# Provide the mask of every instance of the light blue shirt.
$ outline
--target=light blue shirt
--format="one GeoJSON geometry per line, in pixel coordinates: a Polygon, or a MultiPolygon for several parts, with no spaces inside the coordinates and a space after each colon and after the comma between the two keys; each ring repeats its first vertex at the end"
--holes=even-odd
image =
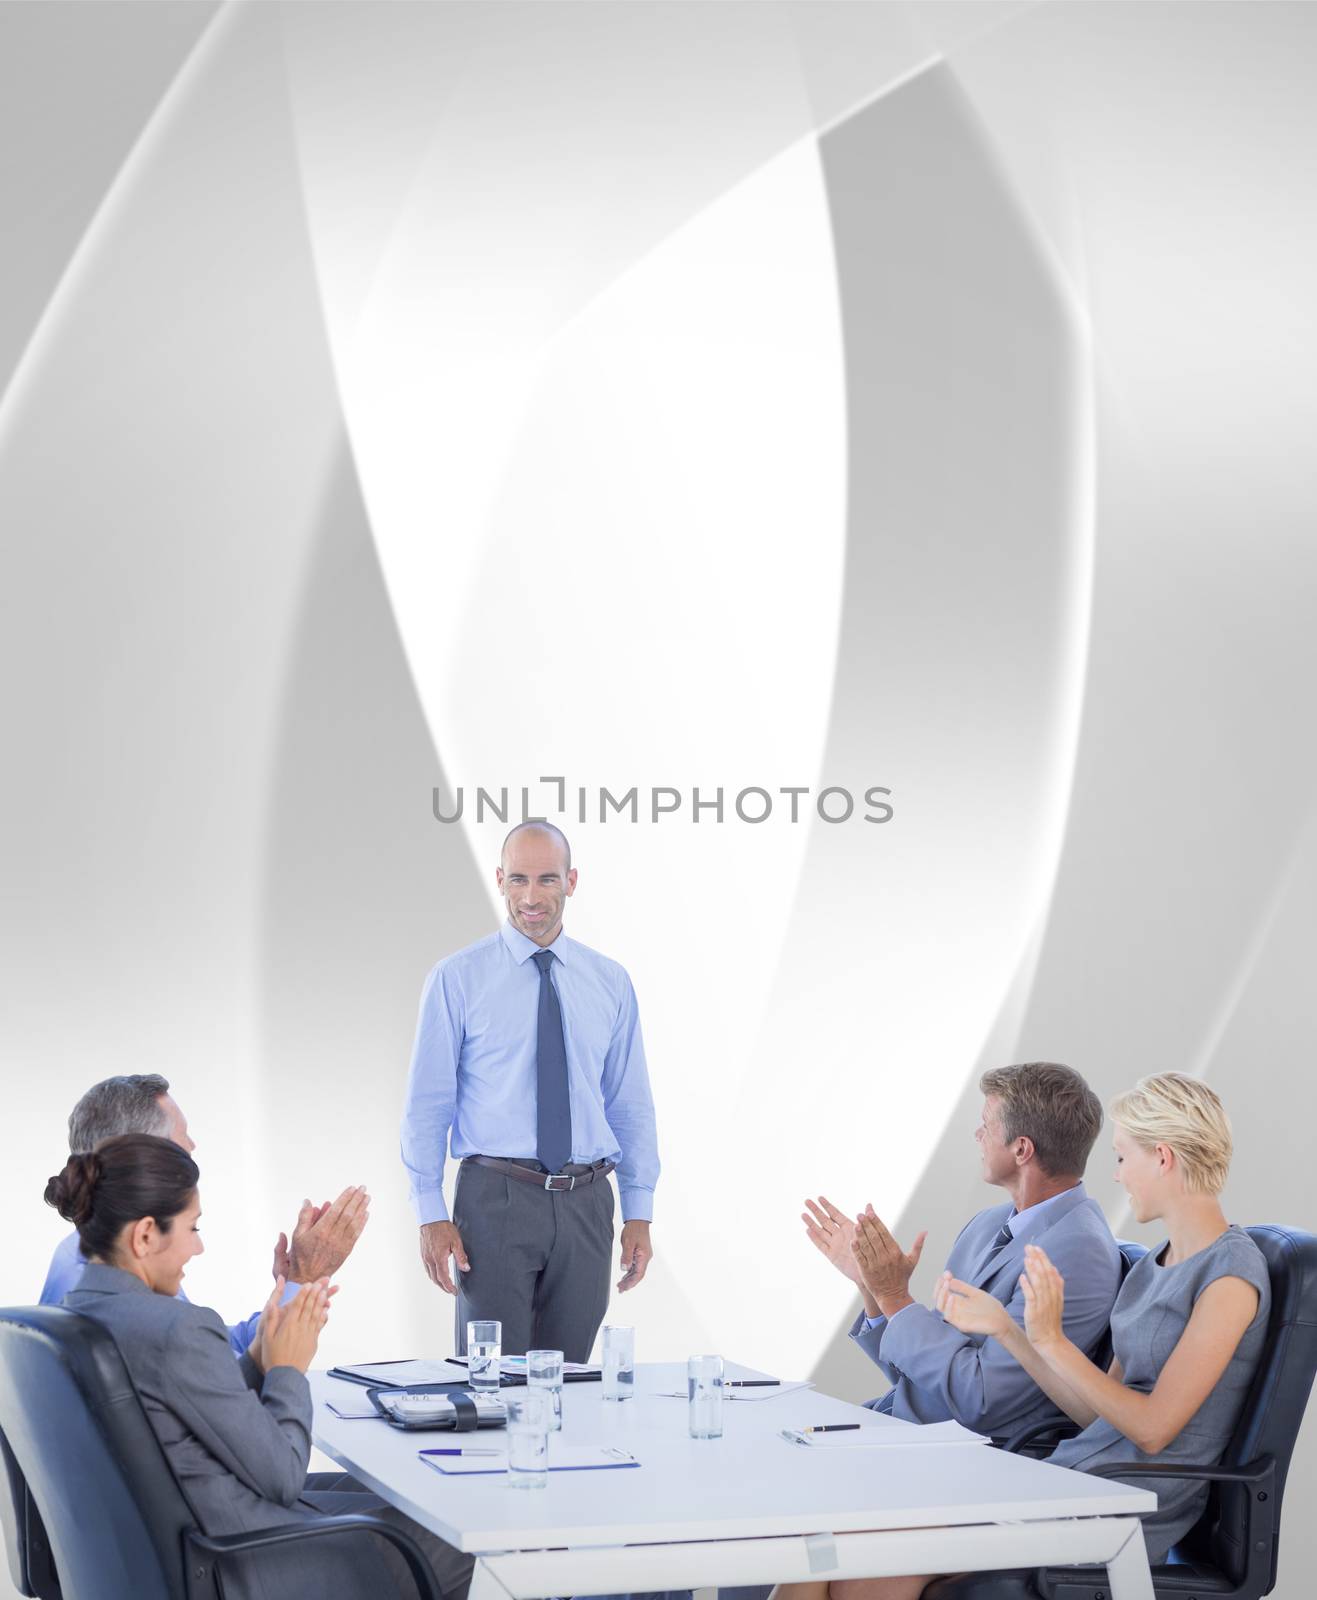
{"type": "MultiPolygon", "coordinates": [[[[1074,1188],[1082,1188],[1081,1183],[1021,1211],[1012,1211],[1004,1225],[1009,1228],[1013,1240],[1026,1225],[1032,1232],[1042,1232],[1047,1227],[1051,1209],[1061,1200],[1073,1192],[1074,1188]]],[[[883,1317],[873,1318],[866,1316],[865,1320],[869,1328],[874,1329],[883,1321],[883,1317]]],[[[889,1320],[893,1323],[908,1307],[904,1307],[889,1320]]]]}
{"type": "MultiPolygon", "coordinates": [[[[79,1284],[87,1263],[76,1233],[71,1233],[56,1247],[40,1297],[41,1305],[59,1305],[67,1293],[79,1284]]],[[[228,1341],[236,1358],[246,1354],[255,1337],[261,1313],[257,1312],[244,1321],[227,1328],[228,1341]]],[[[285,1288],[284,1304],[297,1293],[300,1285],[289,1283],[285,1288]]],[[[187,1297],[181,1289],[176,1298],[187,1303],[187,1297]]]]}
{"type": "MultiPolygon", "coordinates": [[[[539,971],[530,958],[541,948],[507,921],[499,931],[441,961],[428,976],[423,989],[401,1132],[401,1150],[419,1223],[449,1220],[442,1187],[447,1146],[455,1159],[476,1154],[534,1161],[537,1142],[536,1065],[539,971]]],[[[635,993],[623,967],[560,932],[552,944],[551,978],[560,999],[568,1068],[574,1162],[616,1161],[623,1220],[652,1219],[652,1198],[659,1172],[654,1116],[635,993]]]]}

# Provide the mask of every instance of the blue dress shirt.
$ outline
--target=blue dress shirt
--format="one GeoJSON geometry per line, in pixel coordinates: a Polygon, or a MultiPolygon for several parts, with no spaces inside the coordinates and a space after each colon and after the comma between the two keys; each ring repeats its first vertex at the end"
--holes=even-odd
{"type": "MultiPolygon", "coordinates": [[[[401,1132],[401,1150],[419,1223],[449,1220],[442,1187],[447,1145],[455,1159],[477,1154],[533,1161],[536,1148],[536,1050],[539,974],[531,958],[541,947],[507,922],[498,932],[441,961],[429,974],[423,989],[401,1132]]],[[[652,1195],[659,1173],[655,1124],[635,993],[621,965],[560,933],[549,948],[555,957],[550,973],[561,1003],[569,1080],[574,1162],[616,1161],[623,1220],[652,1218],[652,1195]]]]}
{"type": "MultiPolygon", "coordinates": [[[[55,1248],[39,1303],[43,1305],[59,1305],[67,1293],[78,1285],[87,1264],[77,1233],[71,1233],[55,1248]]],[[[257,1312],[244,1321],[227,1328],[229,1344],[235,1357],[241,1358],[247,1352],[255,1337],[261,1313],[257,1312]]],[[[298,1292],[300,1285],[288,1283],[284,1297],[284,1304],[298,1292]]],[[[186,1294],[180,1289],[176,1299],[187,1302],[186,1294]]]]}

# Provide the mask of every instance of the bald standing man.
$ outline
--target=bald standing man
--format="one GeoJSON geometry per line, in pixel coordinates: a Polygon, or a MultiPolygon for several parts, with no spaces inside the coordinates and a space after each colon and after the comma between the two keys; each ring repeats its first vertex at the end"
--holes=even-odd
{"type": "Polygon", "coordinates": [[[622,1216],[620,1291],[627,1292],[643,1279],[651,1256],[652,1199],[659,1172],[654,1115],[634,989],[621,965],[564,935],[562,913],[578,882],[566,836],[552,824],[531,821],[513,828],[504,842],[495,880],[508,912],[499,931],[441,961],[425,979],[400,1139],[420,1231],[420,1254],[431,1281],[456,1298],[456,1349],[465,1355],[468,1319],[498,1319],[505,1354],[540,1348],[561,1349],[568,1361],[587,1361],[608,1305],[615,1205],[608,1175],[616,1168],[622,1216]],[[451,1219],[441,1190],[448,1148],[460,1163],[451,1219]]]}

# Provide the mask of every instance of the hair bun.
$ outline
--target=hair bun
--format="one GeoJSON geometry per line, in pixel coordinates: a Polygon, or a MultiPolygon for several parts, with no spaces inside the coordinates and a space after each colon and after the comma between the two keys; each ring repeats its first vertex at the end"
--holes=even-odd
{"type": "Polygon", "coordinates": [[[88,1222],[93,1210],[95,1189],[101,1175],[102,1168],[100,1158],[93,1152],[71,1155],[64,1169],[48,1180],[44,1200],[77,1228],[88,1222]]]}

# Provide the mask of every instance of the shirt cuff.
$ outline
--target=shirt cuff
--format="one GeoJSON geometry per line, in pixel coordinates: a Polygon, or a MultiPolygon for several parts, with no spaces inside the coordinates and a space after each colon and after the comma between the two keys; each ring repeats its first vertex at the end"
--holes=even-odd
{"type": "Polygon", "coordinates": [[[623,1221],[639,1220],[652,1221],[653,1209],[653,1189],[636,1186],[618,1188],[623,1221]]]}
{"type": "Polygon", "coordinates": [[[451,1220],[441,1187],[417,1192],[413,1196],[413,1204],[418,1222],[422,1226],[430,1223],[451,1220]]]}

